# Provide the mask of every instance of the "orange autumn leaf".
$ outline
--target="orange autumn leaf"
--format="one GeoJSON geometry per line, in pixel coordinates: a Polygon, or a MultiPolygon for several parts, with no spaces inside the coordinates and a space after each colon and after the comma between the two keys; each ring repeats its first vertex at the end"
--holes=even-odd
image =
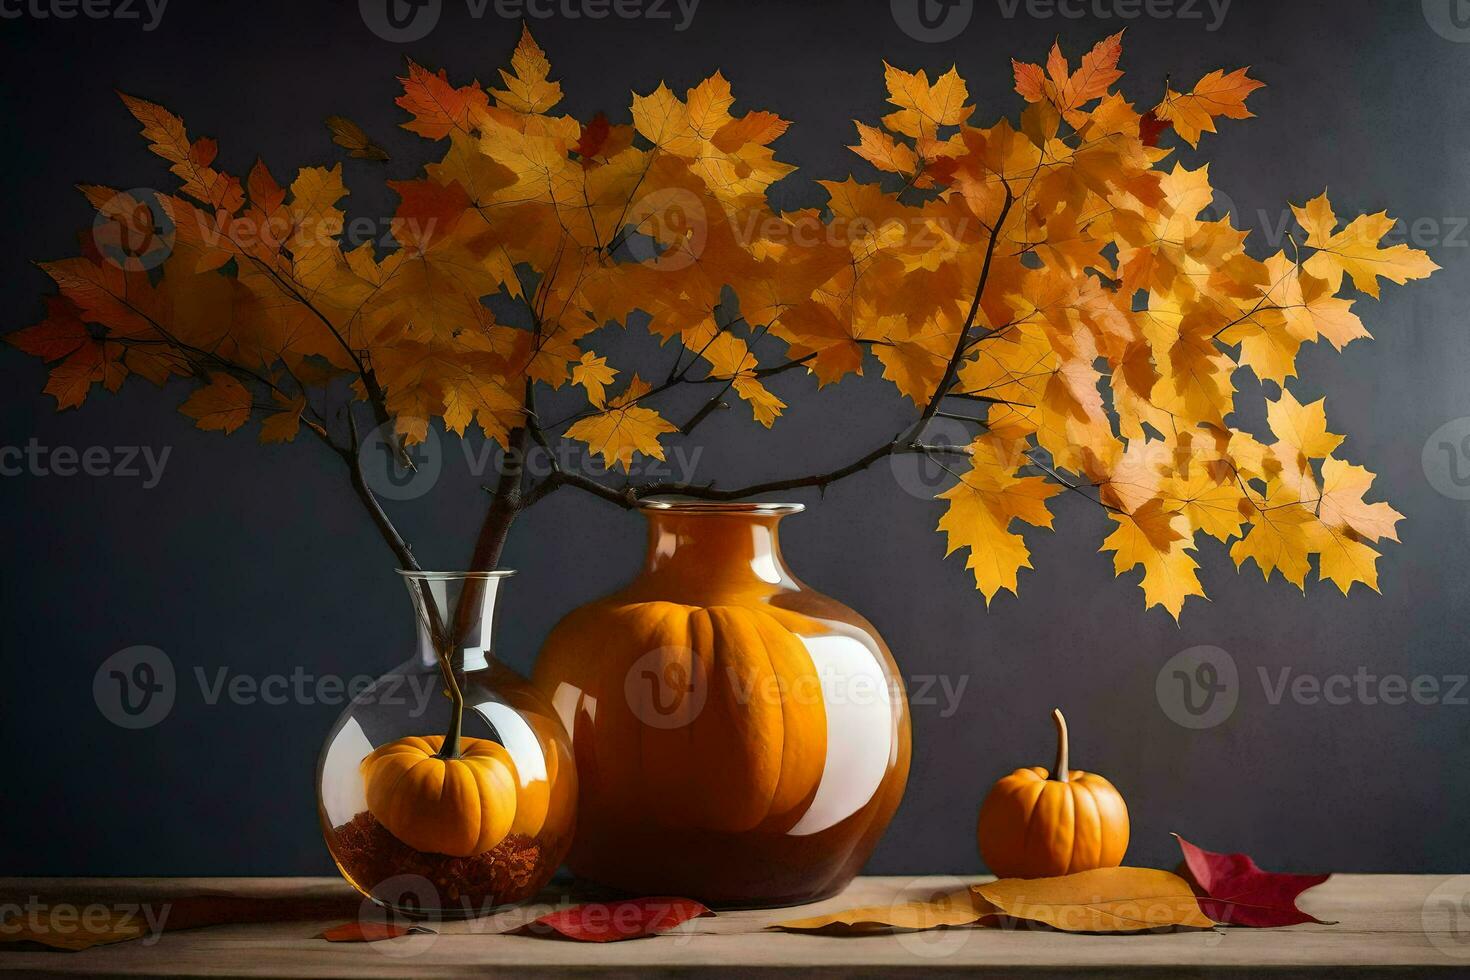
{"type": "Polygon", "coordinates": [[[1157,118],[1172,124],[1176,132],[1192,146],[1197,146],[1200,135],[1217,131],[1214,122],[1216,118],[1244,119],[1252,117],[1252,113],[1244,106],[1249,95],[1265,84],[1248,76],[1246,67],[1226,73],[1221,70],[1212,71],[1200,79],[1190,92],[1182,94],[1169,89],[1163,101],[1152,110],[1157,118]]]}
{"type": "Polygon", "coordinates": [[[1169,872],[1132,866],[1097,869],[1059,877],[1031,879],[1006,879],[973,887],[978,896],[1008,916],[1042,923],[1067,932],[1135,932],[1171,927],[1210,929],[1215,924],[1203,915],[1189,882],[1169,872]]]}
{"type": "Polygon", "coordinates": [[[971,925],[996,912],[995,908],[970,888],[964,888],[927,900],[904,900],[885,905],[853,908],[821,915],[787,920],[775,923],[771,928],[787,931],[861,934],[884,930],[926,930],[945,926],[954,927],[971,925]]]}
{"type": "Polygon", "coordinates": [[[195,420],[198,428],[206,430],[218,430],[229,433],[243,426],[249,418],[253,403],[250,391],[236,379],[228,375],[221,374],[212,378],[209,384],[195,391],[179,409],[182,413],[195,420]]]}

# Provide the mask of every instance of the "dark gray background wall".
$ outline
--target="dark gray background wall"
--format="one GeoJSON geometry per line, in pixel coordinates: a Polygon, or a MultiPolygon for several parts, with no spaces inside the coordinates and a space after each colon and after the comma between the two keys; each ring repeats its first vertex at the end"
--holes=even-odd
{"type": "MultiPolygon", "coordinates": [[[[1107,17],[1140,5],[1102,0],[1074,6],[973,0],[968,26],[951,40],[929,44],[900,30],[888,3],[701,2],[686,31],[665,20],[541,18],[533,25],[567,91],[567,111],[625,113],[629,94],[665,78],[680,90],[720,67],[743,102],[797,120],[780,153],[803,166],[781,203],[818,203],[803,179],[844,177],[854,167],[851,120],[882,112],[882,61],[941,70],[958,61],[984,120],[1016,111],[1008,58],[1042,59],[1056,34],[1074,52],[1126,25],[1130,97],[1152,101],[1167,74],[1189,83],[1209,68],[1248,65],[1270,85],[1251,99],[1258,116],[1203,145],[1244,226],[1274,228],[1282,207],[1330,187],[1340,214],[1389,208],[1445,270],[1362,311],[1377,342],[1303,353],[1301,397],[1325,395],[1348,456],[1380,473],[1379,487],[1408,518],[1381,563],[1383,596],[1263,584],[1253,568],[1238,576],[1220,546],[1200,548],[1211,602],[1190,601],[1181,626],[1144,606],[1134,581],[1112,579],[1100,512],[1077,498],[1061,501],[1057,534],[1036,534],[1020,600],[1004,595],[988,610],[933,528],[941,507],[907,492],[886,465],[839,486],[787,525],[787,556],[806,580],[865,612],[885,633],[913,687],[941,676],[960,699],[914,706],[915,755],[908,797],[870,865],[873,872],[976,872],[975,811],[991,780],[1015,766],[1050,762],[1049,708],[1068,708],[1077,765],[1107,773],[1128,796],[1134,819],[1133,863],[1172,863],[1171,830],[1214,848],[1249,850],[1266,866],[1349,871],[1465,871],[1469,866],[1466,696],[1470,511],[1448,465],[1470,423],[1456,428],[1431,482],[1421,462],[1427,439],[1446,423],[1469,415],[1470,36],[1452,17],[1456,3],[1233,0],[1220,21],[1206,2],[1150,5],[1174,16],[1107,17]],[[1165,661],[1199,644],[1226,650],[1238,670],[1237,707],[1221,724],[1195,731],[1172,722],[1155,691],[1165,661]],[[1281,669],[1325,680],[1335,674],[1439,678],[1439,704],[1306,703],[1273,694],[1281,669]]],[[[314,814],[312,775],[317,747],[339,708],[322,703],[210,704],[194,675],[377,674],[406,654],[412,620],[390,559],[347,494],[336,464],[308,442],[270,449],[197,431],[172,409],[184,396],[136,381],[75,411],[55,414],[37,361],[0,349],[0,446],[170,448],[162,481],[28,475],[1,478],[0,721],[6,760],[0,786],[0,871],[33,874],[329,873],[314,814]],[[165,650],[180,675],[175,707],[163,722],[139,732],[114,727],[93,703],[93,673],[114,652],[141,643],[165,650]]],[[[9,329],[35,320],[48,282],[28,261],[68,255],[91,213],[70,185],[159,186],[167,180],[111,88],[163,102],[221,145],[222,166],[243,174],[258,152],[279,176],[337,156],[320,121],[334,112],[356,119],[395,155],[387,173],[408,178],[425,156],[391,104],[404,57],[484,80],[507,59],[520,23],[446,0],[438,29],[407,47],[373,36],[353,3],[171,1],[154,31],[125,20],[4,19],[0,307],[9,329]]],[[[641,556],[640,518],[563,492],[515,527],[505,561],[522,572],[508,591],[500,641],[505,658],[523,669],[558,616],[624,581],[641,556]]],[[[739,410],[713,420],[703,432],[699,477],[745,482],[844,459],[905,417],[886,385],[862,380],[801,402],[767,439],[739,410]]],[[[480,504],[478,482],[452,440],[433,493],[394,512],[430,563],[463,563],[480,504]]],[[[394,206],[373,163],[347,162],[352,214],[383,217],[394,206]]],[[[793,403],[815,390],[789,374],[779,393],[793,403]]]]}

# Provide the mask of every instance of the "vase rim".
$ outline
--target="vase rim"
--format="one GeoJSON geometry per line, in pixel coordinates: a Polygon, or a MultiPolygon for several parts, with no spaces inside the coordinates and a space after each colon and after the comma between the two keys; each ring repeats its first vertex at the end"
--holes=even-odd
{"type": "Polygon", "coordinates": [[[396,569],[397,574],[406,579],[432,581],[441,581],[465,579],[492,579],[507,578],[516,574],[516,570],[502,569],[483,571],[453,571],[396,569]]]}
{"type": "Polygon", "coordinates": [[[676,513],[683,515],[705,515],[732,514],[762,516],[784,516],[799,513],[805,510],[805,505],[800,503],[772,502],[711,501],[651,498],[637,501],[637,507],[642,510],[676,513]]]}

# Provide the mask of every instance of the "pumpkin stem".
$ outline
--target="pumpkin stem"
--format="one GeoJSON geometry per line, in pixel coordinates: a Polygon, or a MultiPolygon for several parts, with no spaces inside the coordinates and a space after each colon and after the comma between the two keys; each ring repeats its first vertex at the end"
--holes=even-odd
{"type": "Polygon", "coordinates": [[[441,759],[450,760],[459,758],[462,753],[462,743],[461,734],[464,705],[463,693],[454,672],[452,658],[452,651],[446,649],[439,654],[440,667],[447,683],[452,704],[452,709],[450,723],[441,749],[437,755],[441,759]]]}
{"type": "Polygon", "coordinates": [[[1053,716],[1057,731],[1057,751],[1055,763],[1049,778],[1064,783],[1069,781],[1069,748],[1068,731],[1065,719],[1060,709],[1054,709],[1053,716]]]}

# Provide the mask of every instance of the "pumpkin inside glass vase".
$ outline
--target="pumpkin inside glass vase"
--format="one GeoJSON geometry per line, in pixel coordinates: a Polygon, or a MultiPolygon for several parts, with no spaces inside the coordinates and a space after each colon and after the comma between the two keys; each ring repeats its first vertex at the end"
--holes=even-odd
{"type": "Polygon", "coordinates": [[[802,584],[786,566],[779,547],[777,524],[803,507],[792,504],[722,504],[655,501],[641,506],[650,527],[644,569],[627,588],[572,612],[556,626],[541,651],[532,680],[545,693],[570,734],[579,776],[578,828],[569,857],[570,868],[584,878],[638,894],[680,894],[723,906],[776,906],[813,901],[843,888],[864,864],[899,803],[909,770],[910,724],[902,681],[885,642],[863,616],[802,584]]]}
{"type": "Polygon", "coordinates": [[[324,837],[339,870],[365,897],[401,913],[434,918],[477,917],[534,897],[554,874],[570,843],[575,816],[576,774],[565,732],[549,706],[529,682],[496,660],[491,647],[497,601],[508,572],[454,573],[402,571],[418,620],[417,654],[357,692],[328,735],[318,766],[318,802],[324,837]]]}

